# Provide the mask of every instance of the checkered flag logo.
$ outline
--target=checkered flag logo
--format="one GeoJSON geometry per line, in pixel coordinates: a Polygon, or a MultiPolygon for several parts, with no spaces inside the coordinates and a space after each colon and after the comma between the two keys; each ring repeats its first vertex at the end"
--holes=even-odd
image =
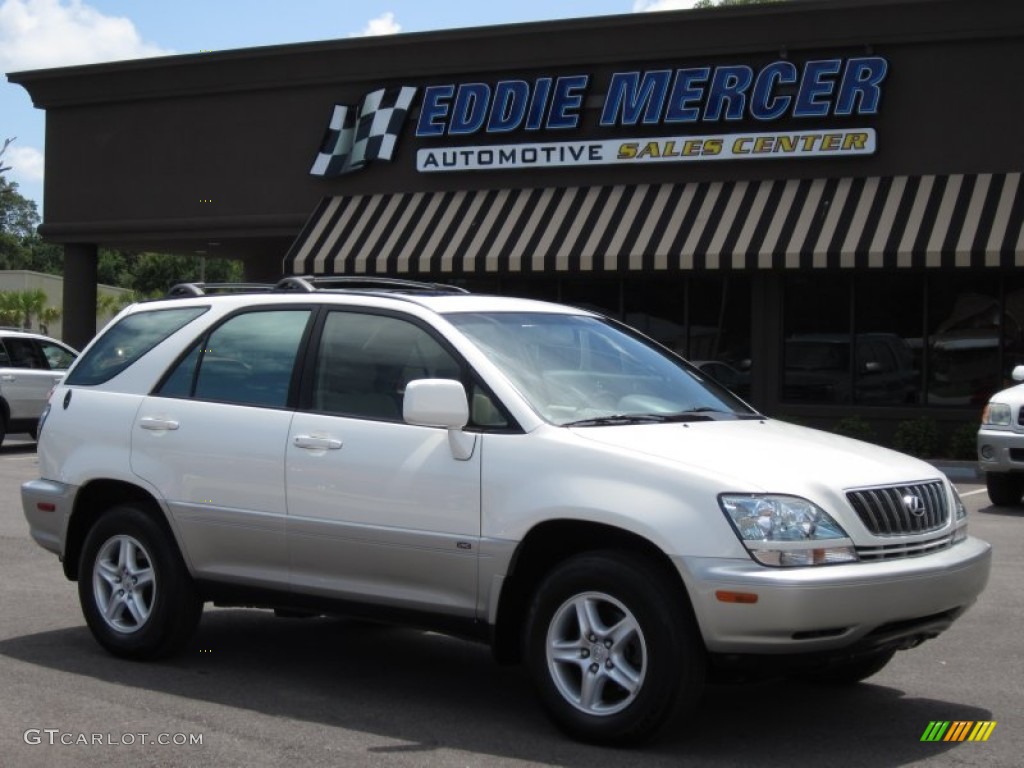
{"type": "Polygon", "coordinates": [[[399,87],[374,91],[365,96],[358,108],[336,104],[319,152],[310,171],[311,176],[332,177],[358,170],[374,159],[391,160],[401,130],[417,89],[413,87],[399,87]]]}

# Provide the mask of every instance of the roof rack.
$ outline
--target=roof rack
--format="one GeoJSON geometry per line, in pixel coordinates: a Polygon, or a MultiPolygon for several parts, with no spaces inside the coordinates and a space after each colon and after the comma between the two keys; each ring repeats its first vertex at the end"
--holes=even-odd
{"type": "Polygon", "coordinates": [[[454,293],[465,294],[470,293],[466,289],[452,285],[395,278],[368,276],[287,276],[274,286],[274,291],[312,292],[325,289],[360,290],[376,290],[402,292],[437,293],[454,293]]]}
{"type": "Polygon", "coordinates": [[[268,292],[274,289],[275,285],[262,283],[220,283],[188,282],[174,285],[167,291],[166,298],[175,298],[196,297],[221,293],[235,293],[268,292]]]}
{"type": "Polygon", "coordinates": [[[169,289],[165,298],[177,298],[198,297],[216,294],[279,292],[311,293],[321,290],[355,290],[402,293],[439,294],[453,293],[468,294],[467,290],[458,286],[396,278],[365,276],[307,276],[287,276],[275,284],[263,283],[220,283],[188,282],[178,283],[169,289]]]}

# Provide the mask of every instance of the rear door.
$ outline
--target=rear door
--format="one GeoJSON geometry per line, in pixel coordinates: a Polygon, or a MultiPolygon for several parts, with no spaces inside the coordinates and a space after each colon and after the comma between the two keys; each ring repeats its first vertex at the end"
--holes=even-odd
{"type": "Polygon", "coordinates": [[[137,414],[132,436],[132,470],[154,486],[166,501],[198,576],[286,589],[288,568],[285,535],[286,504],[284,482],[285,447],[292,415],[294,372],[313,312],[309,307],[252,309],[232,315],[198,339],[153,395],[145,398],[137,414]]]}

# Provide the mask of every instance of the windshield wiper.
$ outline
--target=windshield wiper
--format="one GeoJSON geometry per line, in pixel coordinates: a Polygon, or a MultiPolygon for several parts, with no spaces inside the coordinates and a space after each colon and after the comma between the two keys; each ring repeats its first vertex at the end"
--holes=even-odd
{"type": "Polygon", "coordinates": [[[661,423],[665,421],[663,416],[652,414],[614,414],[605,416],[588,418],[570,422],[560,425],[566,427],[591,426],[617,425],[651,423],[661,423]]]}
{"type": "Polygon", "coordinates": [[[686,421],[709,420],[710,417],[696,411],[688,411],[682,413],[660,414],[616,414],[605,416],[588,418],[570,422],[560,425],[566,427],[607,426],[637,424],[664,423],[686,421]]]}

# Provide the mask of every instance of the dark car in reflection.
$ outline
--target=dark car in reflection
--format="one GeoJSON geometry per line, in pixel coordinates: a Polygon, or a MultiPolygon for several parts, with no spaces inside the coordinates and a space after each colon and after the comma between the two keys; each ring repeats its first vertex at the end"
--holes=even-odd
{"type": "Polygon", "coordinates": [[[701,361],[690,361],[694,366],[712,379],[743,399],[748,399],[750,394],[751,380],[750,370],[740,370],[727,363],[717,360],[703,360],[701,361]]]}
{"type": "Polygon", "coordinates": [[[785,363],[783,395],[788,402],[803,402],[882,404],[900,404],[917,402],[920,379],[909,344],[901,337],[888,333],[863,333],[852,337],[847,334],[810,334],[789,336],[785,342],[785,363]],[[851,355],[851,339],[856,342],[851,355]]]}

